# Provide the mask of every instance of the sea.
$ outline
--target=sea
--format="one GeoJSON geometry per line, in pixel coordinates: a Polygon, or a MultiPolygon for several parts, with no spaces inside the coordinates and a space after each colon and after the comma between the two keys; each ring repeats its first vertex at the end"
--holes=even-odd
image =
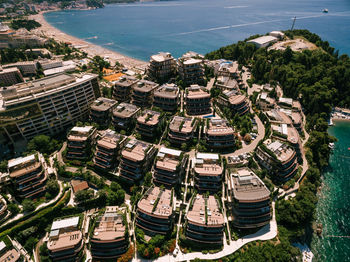
{"type": "MultiPolygon", "coordinates": [[[[87,41],[135,58],[147,61],[151,55],[160,51],[171,52],[174,57],[179,57],[187,51],[193,51],[204,54],[221,47],[244,39],[255,34],[263,34],[275,30],[286,30],[291,28],[296,17],[294,28],[299,29],[307,29],[319,35],[326,40],[342,54],[350,54],[350,0],[295,0],[291,1],[283,0],[175,0],[126,4],[118,4],[108,5],[102,9],[85,11],[75,10],[53,12],[45,14],[45,18],[50,24],[67,33],[87,41]],[[328,13],[321,12],[324,8],[328,9],[328,13]]],[[[323,224],[323,238],[314,237],[311,246],[315,257],[314,261],[325,262],[341,262],[350,261],[350,228],[350,149],[350,123],[337,122],[335,126],[329,127],[329,133],[339,139],[330,158],[330,164],[323,174],[323,185],[316,213],[316,221],[323,224]]]]}

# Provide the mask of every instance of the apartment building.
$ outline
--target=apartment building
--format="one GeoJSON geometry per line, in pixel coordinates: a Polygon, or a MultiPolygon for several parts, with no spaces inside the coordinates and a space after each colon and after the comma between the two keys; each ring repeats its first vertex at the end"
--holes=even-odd
{"type": "Polygon", "coordinates": [[[122,103],[113,109],[113,113],[112,120],[113,124],[116,129],[130,130],[134,128],[136,121],[137,116],[141,113],[141,109],[138,107],[132,104],[124,103],[122,103]]]}
{"type": "Polygon", "coordinates": [[[65,131],[79,120],[86,119],[89,113],[90,106],[96,98],[100,96],[97,75],[93,75],[87,74],[77,78],[69,75],[61,74],[33,81],[15,85],[4,89],[0,89],[0,137],[4,137],[4,140],[9,143],[14,143],[23,139],[27,141],[39,134],[44,134],[52,136],[58,133],[65,131]]]}
{"type": "Polygon", "coordinates": [[[133,86],[139,81],[137,78],[130,76],[122,76],[118,81],[114,82],[113,93],[113,98],[117,100],[119,102],[128,102],[131,100],[132,86],[133,86]]]}
{"type": "Polygon", "coordinates": [[[273,141],[269,139],[267,140],[261,145],[256,149],[256,157],[259,163],[268,170],[274,173],[277,179],[281,181],[286,181],[292,178],[296,174],[298,170],[297,155],[294,149],[287,145],[287,144],[280,141],[273,141]]]}
{"type": "Polygon", "coordinates": [[[206,197],[202,195],[198,195],[191,200],[189,211],[186,216],[186,222],[185,233],[186,239],[194,242],[194,244],[203,245],[221,246],[223,243],[223,234],[225,222],[224,221],[224,217],[221,210],[220,205],[213,195],[209,195],[211,196],[206,197]]]}
{"type": "Polygon", "coordinates": [[[171,78],[175,74],[176,70],[176,61],[172,55],[169,53],[161,52],[159,53],[151,56],[147,70],[147,75],[153,80],[160,82],[165,82],[171,78]]]}
{"type": "Polygon", "coordinates": [[[151,144],[141,141],[133,139],[128,142],[124,148],[121,153],[121,161],[119,169],[120,177],[129,182],[133,183],[140,180],[147,172],[150,168],[156,152],[156,148],[151,144]]]}
{"type": "Polygon", "coordinates": [[[18,68],[9,68],[3,69],[0,65],[0,86],[8,86],[23,82],[24,80],[22,75],[18,68]]]}
{"type": "Polygon", "coordinates": [[[75,159],[82,160],[87,158],[91,152],[91,148],[94,144],[95,142],[96,132],[97,132],[96,128],[92,126],[88,126],[80,127],[74,126],[70,131],[67,137],[67,152],[66,157],[69,159],[75,159]]]}
{"type": "Polygon", "coordinates": [[[239,89],[239,85],[237,80],[228,76],[218,76],[215,85],[216,87],[221,89],[222,90],[237,90],[239,89]]]}
{"type": "Polygon", "coordinates": [[[154,93],[154,97],[153,106],[157,107],[167,112],[172,112],[172,113],[176,112],[180,102],[180,91],[178,87],[174,84],[165,84],[157,88],[157,89],[154,93]]]}
{"type": "Polygon", "coordinates": [[[147,107],[151,107],[153,103],[153,99],[155,90],[157,89],[159,85],[153,82],[145,80],[141,80],[132,86],[132,94],[131,103],[135,105],[143,108],[147,107]]]}
{"type": "Polygon", "coordinates": [[[52,261],[66,261],[68,262],[79,261],[82,259],[84,251],[83,250],[84,245],[83,236],[81,229],[82,218],[78,216],[74,216],[68,218],[58,219],[53,222],[51,227],[47,244],[47,247],[49,251],[49,255],[52,261]]]}
{"type": "Polygon", "coordinates": [[[195,183],[195,187],[198,191],[203,192],[216,192],[220,190],[222,186],[223,168],[221,159],[218,154],[204,153],[200,153],[198,152],[192,161],[192,171],[194,178],[195,183]]]}
{"type": "Polygon", "coordinates": [[[263,226],[269,223],[271,216],[271,205],[270,192],[261,179],[248,168],[244,167],[232,172],[228,172],[227,176],[228,186],[227,191],[229,211],[232,217],[233,225],[238,228],[254,228],[263,226]]]}
{"type": "Polygon", "coordinates": [[[203,61],[204,60],[195,58],[182,57],[178,59],[178,72],[181,79],[187,87],[188,86],[194,84],[203,84],[204,82],[204,70],[203,61]]]}
{"type": "Polygon", "coordinates": [[[266,111],[272,109],[276,106],[276,102],[275,99],[268,96],[268,93],[264,92],[263,92],[259,94],[257,98],[256,103],[260,108],[262,111],[266,111]]]}
{"type": "Polygon", "coordinates": [[[249,112],[249,104],[248,100],[246,96],[241,94],[239,90],[234,89],[232,90],[226,90],[222,92],[219,96],[217,100],[218,104],[222,106],[227,107],[232,110],[233,114],[236,114],[243,115],[249,112]]]}
{"type": "Polygon", "coordinates": [[[98,136],[95,153],[93,160],[95,167],[107,170],[115,167],[118,162],[120,158],[121,149],[123,148],[126,142],[127,138],[124,136],[119,134],[114,131],[108,129],[103,131],[98,132],[98,136]]]}
{"type": "Polygon", "coordinates": [[[142,113],[137,119],[136,127],[136,131],[142,136],[144,137],[153,138],[157,136],[160,136],[164,130],[161,129],[164,125],[164,116],[160,112],[147,109],[142,112],[142,113]]]}
{"type": "Polygon", "coordinates": [[[235,137],[233,128],[229,126],[227,120],[223,119],[218,119],[210,118],[212,119],[207,119],[207,124],[205,132],[205,136],[206,140],[207,143],[210,148],[218,149],[233,148],[233,147],[235,143],[235,137]]]}
{"type": "Polygon", "coordinates": [[[8,172],[10,176],[11,181],[17,193],[20,198],[35,198],[43,194],[46,190],[46,183],[48,178],[48,174],[44,158],[41,154],[37,153],[25,157],[21,157],[14,159],[8,160],[8,172]]]}
{"type": "Polygon", "coordinates": [[[117,101],[103,97],[100,97],[92,103],[90,111],[90,120],[93,122],[97,123],[102,126],[109,126],[110,120],[112,115],[112,111],[117,104],[117,101]]]}
{"type": "Polygon", "coordinates": [[[176,116],[174,116],[171,121],[169,125],[169,129],[168,138],[170,142],[176,144],[189,143],[195,137],[195,133],[197,129],[198,124],[198,120],[195,118],[176,116]]]}
{"type": "Polygon", "coordinates": [[[20,70],[22,74],[22,75],[27,76],[35,75],[37,72],[37,62],[35,61],[20,61],[22,62],[18,62],[10,64],[3,65],[3,68],[16,68],[20,70]]]}
{"type": "Polygon", "coordinates": [[[185,171],[187,162],[187,158],[182,151],[161,147],[156,157],[155,166],[154,164],[153,182],[158,185],[163,185],[167,187],[173,187],[180,183],[183,175],[185,171]]]}
{"type": "Polygon", "coordinates": [[[126,213],[125,209],[114,206],[107,206],[104,214],[100,215],[95,222],[93,226],[94,227],[92,233],[90,237],[91,254],[93,259],[97,261],[104,260],[115,260],[127,251],[129,245],[128,234],[126,219],[126,213]]]}
{"type": "Polygon", "coordinates": [[[191,85],[190,87],[186,89],[185,101],[186,105],[186,111],[188,115],[202,115],[211,113],[211,100],[209,92],[203,87],[202,87],[198,85],[191,85]]]}
{"type": "Polygon", "coordinates": [[[159,187],[153,187],[149,189],[138,203],[137,207],[136,226],[144,230],[147,234],[154,235],[159,234],[164,235],[170,232],[173,228],[174,210],[173,202],[174,199],[172,191],[168,189],[163,189],[159,187]]]}
{"type": "Polygon", "coordinates": [[[0,261],[5,262],[14,262],[21,261],[21,254],[16,248],[11,245],[7,245],[4,241],[0,241],[0,261]]]}
{"type": "Polygon", "coordinates": [[[223,76],[233,78],[235,79],[240,78],[238,67],[239,69],[239,67],[238,63],[236,61],[232,61],[220,59],[213,62],[215,63],[214,67],[214,74],[218,76],[223,76]]]}

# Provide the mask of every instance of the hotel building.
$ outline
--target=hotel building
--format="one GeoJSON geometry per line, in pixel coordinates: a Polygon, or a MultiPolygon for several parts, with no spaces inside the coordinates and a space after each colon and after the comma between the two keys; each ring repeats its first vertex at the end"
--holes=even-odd
{"type": "Polygon", "coordinates": [[[180,91],[178,87],[174,84],[165,84],[157,88],[157,89],[154,93],[154,97],[153,106],[157,107],[167,112],[172,112],[172,113],[176,112],[180,102],[180,91]]]}
{"type": "Polygon", "coordinates": [[[137,78],[129,76],[122,76],[118,81],[114,82],[113,93],[113,98],[117,100],[119,102],[129,102],[131,98],[131,96],[132,86],[138,82],[139,81],[137,78]]]}
{"type": "Polygon", "coordinates": [[[114,168],[120,157],[121,150],[126,142],[127,138],[109,129],[102,131],[98,132],[98,139],[96,145],[95,155],[93,160],[95,167],[103,169],[109,169],[114,168]]]}
{"type": "Polygon", "coordinates": [[[3,69],[0,65],[0,86],[8,86],[23,82],[23,77],[19,69],[15,68],[11,68],[3,69]]]}
{"type": "Polygon", "coordinates": [[[136,131],[142,136],[150,138],[154,138],[155,136],[160,135],[164,131],[162,130],[161,129],[163,121],[164,123],[164,118],[160,112],[154,111],[147,109],[142,112],[142,113],[137,119],[136,127],[136,131]]]}
{"type": "Polygon", "coordinates": [[[181,177],[185,171],[187,160],[182,151],[161,147],[157,155],[154,168],[153,181],[156,185],[157,184],[163,185],[169,187],[173,187],[181,182],[181,177]]]}
{"type": "Polygon", "coordinates": [[[90,119],[91,121],[103,126],[109,126],[109,124],[111,117],[113,108],[117,105],[117,101],[103,97],[100,97],[96,100],[95,100],[91,106],[90,113],[90,119]]]}
{"type": "Polygon", "coordinates": [[[160,53],[151,56],[147,70],[147,75],[152,79],[159,82],[165,82],[175,74],[176,68],[176,61],[173,56],[169,53],[160,52],[160,53]]]}
{"type": "Polygon", "coordinates": [[[83,254],[83,249],[84,245],[83,236],[81,230],[81,224],[82,222],[80,216],[61,219],[55,220],[52,224],[47,244],[47,247],[49,251],[49,255],[52,261],[68,261],[66,262],[81,261],[83,254]]]}
{"type": "Polygon", "coordinates": [[[223,167],[219,154],[201,153],[197,153],[195,158],[193,158],[192,165],[192,170],[194,178],[195,183],[195,187],[201,192],[216,192],[220,190],[222,186],[223,167]]]}
{"type": "Polygon", "coordinates": [[[248,168],[242,168],[227,174],[228,187],[227,192],[229,206],[229,211],[232,216],[233,225],[238,228],[254,228],[263,226],[269,223],[271,216],[271,205],[270,192],[263,182],[248,168]]]}
{"type": "Polygon", "coordinates": [[[67,137],[67,152],[66,157],[69,159],[76,159],[80,160],[84,159],[89,156],[89,155],[91,151],[91,147],[95,142],[96,133],[97,129],[92,126],[90,126],[78,127],[77,126],[72,128],[67,137]]]}
{"type": "Polygon", "coordinates": [[[126,180],[126,181],[134,183],[135,181],[139,181],[143,176],[149,170],[153,160],[156,152],[156,148],[151,144],[141,141],[133,139],[128,142],[124,148],[121,153],[121,161],[119,169],[120,177],[126,180]]]}
{"type": "Polygon", "coordinates": [[[91,252],[93,259],[97,261],[104,260],[115,260],[127,251],[129,245],[128,232],[127,228],[126,219],[124,219],[125,213],[125,209],[119,208],[116,206],[107,206],[104,214],[99,216],[95,222],[94,227],[90,240],[91,252]]]}
{"type": "Polygon", "coordinates": [[[13,262],[22,261],[20,252],[11,245],[12,246],[7,246],[4,241],[0,241],[0,261],[3,262],[13,262]]]}
{"type": "Polygon", "coordinates": [[[240,94],[240,92],[234,89],[235,90],[227,90],[223,91],[221,95],[218,97],[217,101],[219,105],[230,108],[233,112],[239,114],[239,115],[243,115],[249,112],[249,103],[245,95],[240,94]]]}
{"type": "Polygon", "coordinates": [[[168,138],[171,143],[178,144],[187,143],[191,142],[194,137],[195,137],[195,133],[197,129],[198,121],[197,119],[188,117],[174,116],[169,125],[169,129],[168,138]]]}
{"type": "Polygon", "coordinates": [[[45,167],[45,161],[42,155],[38,153],[36,153],[25,157],[21,157],[14,159],[8,161],[8,173],[10,174],[10,178],[20,198],[34,198],[42,194],[46,191],[46,184],[48,176],[47,171],[45,167]]]}
{"type": "Polygon", "coordinates": [[[54,135],[61,132],[65,131],[79,120],[87,118],[92,103],[100,95],[99,87],[96,75],[87,74],[79,78],[74,77],[70,75],[61,74],[48,77],[33,81],[15,85],[4,89],[0,89],[0,136],[4,137],[7,142],[14,143],[23,139],[28,141],[38,134],[54,135]]]}
{"type": "Polygon", "coordinates": [[[188,115],[202,115],[211,113],[211,100],[209,92],[203,87],[202,87],[198,85],[191,85],[190,87],[186,89],[185,104],[186,102],[186,110],[188,115]]]}
{"type": "Polygon", "coordinates": [[[178,69],[179,75],[181,79],[187,87],[188,86],[194,84],[203,84],[204,82],[204,73],[203,60],[194,58],[181,57],[178,61],[178,69]]]}
{"type": "Polygon", "coordinates": [[[191,200],[189,211],[186,216],[185,233],[186,239],[192,241],[196,244],[203,245],[210,245],[221,246],[223,243],[223,233],[225,224],[224,219],[220,206],[215,197],[211,195],[207,198],[202,195],[198,195],[191,200]]]}
{"type": "Polygon", "coordinates": [[[259,163],[268,170],[272,172],[276,175],[278,179],[282,181],[286,181],[290,179],[297,173],[298,169],[297,156],[295,150],[293,149],[283,142],[277,141],[266,140],[265,142],[256,149],[256,157],[259,163]]]}
{"type": "Polygon", "coordinates": [[[173,208],[173,195],[171,190],[167,189],[162,189],[159,187],[153,187],[149,189],[138,203],[137,207],[136,226],[144,230],[147,234],[154,235],[159,234],[164,235],[168,233],[172,230],[173,224],[174,215],[173,208]]]}
{"type": "Polygon", "coordinates": [[[137,82],[137,83],[133,85],[132,90],[132,94],[131,103],[135,105],[143,108],[147,107],[151,107],[153,103],[153,99],[154,93],[157,88],[159,85],[153,82],[145,80],[141,80],[137,82]]]}
{"type": "Polygon", "coordinates": [[[115,128],[117,129],[130,130],[134,128],[136,120],[136,117],[140,114],[141,110],[140,108],[134,105],[126,103],[120,103],[115,109],[114,107],[112,121],[115,128]]]}
{"type": "Polygon", "coordinates": [[[233,147],[235,143],[235,138],[234,131],[230,126],[229,128],[227,120],[221,119],[213,119],[213,118],[207,120],[207,125],[205,133],[206,133],[206,139],[207,143],[210,148],[222,149],[226,148],[233,147]]]}

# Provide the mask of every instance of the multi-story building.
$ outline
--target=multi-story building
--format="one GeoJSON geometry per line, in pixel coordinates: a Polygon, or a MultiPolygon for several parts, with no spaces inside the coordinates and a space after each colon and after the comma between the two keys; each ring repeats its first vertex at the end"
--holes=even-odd
{"type": "Polygon", "coordinates": [[[115,260],[127,251],[129,245],[127,225],[125,215],[125,209],[119,208],[116,206],[107,206],[104,214],[99,216],[94,224],[94,228],[90,237],[91,252],[93,259],[97,261],[110,260],[115,260]]]}
{"type": "Polygon", "coordinates": [[[141,80],[137,82],[137,83],[133,85],[132,90],[132,96],[131,103],[135,105],[143,108],[152,106],[153,102],[154,93],[157,88],[159,85],[153,82],[145,80],[141,80]]]}
{"type": "Polygon", "coordinates": [[[207,120],[206,134],[206,141],[208,145],[210,148],[223,149],[231,147],[231,148],[234,146],[235,142],[235,137],[233,128],[229,126],[227,120],[221,119],[214,119],[212,118],[207,120]]]}
{"type": "Polygon", "coordinates": [[[254,228],[263,226],[269,223],[271,216],[271,205],[270,192],[261,179],[257,176],[248,168],[241,168],[227,173],[228,188],[227,191],[229,211],[232,217],[233,225],[239,228],[254,228]]]}
{"type": "Polygon", "coordinates": [[[188,86],[194,84],[203,84],[204,82],[204,73],[203,60],[194,58],[193,58],[182,57],[178,59],[178,69],[179,75],[181,79],[187,87],[188,86]]]}
{"type": "Polygon", "coordinates": [[[110,169],[114,167],[118,162],[121,150],[125,143],[127,138],[109,129],[102,131],[98,132],[98,139],[96,145],[95,155],[93,161],[95,166],[102,169],[110,169]]]}
{"type": "Polygon", "coordinates": [[[100,97],[96,100],[95,100],[91,106],[90,113],[90,120],[103,126],[108,126],[111,118],[113,108],[117,105],[117,101],[103,97],[100,97]]]}
{"type": "Polygon", "coordinates": [[[8,161],[8,171],[10,175],[10,178],[17,192],[19,197],[24,198],[34,198],[40,195],[45,192],[48,173],[44,165],[45,161],[42,155],[38,153],[36,153],[25,157],[21,157],[14,159],[8,161]]]}
{"type": "Polygon", "coordinates": [[[243,115],[249,112],[249,103],[246,97],[247,96],[242,95],[239,91],[234,89],[235,90],[227,90],[223,91],[221,95],[219,96],[217,100],[218,104],[222,106],[227,107],[233,111],[233,113],[236,113],[240,115],[243,115]]]}
{"type": "Polygon", "coordinates": [[[100,95],[99,87],[96,75],[85,75],[80,78],[76,78],[72,76],[63,74],[44,78],[31,82],[19,84],[0,90],[0,137],[4,137],[7,142],[14,143],[20,140],[29,140],[39,134],[53,135],[65,131],[77,121],[87,117],[90,109],[90,105],[100,95]]]}
{"type": "Polygon", "coordinates": [[[76,159],[81,160],[87,158],[91,152],[91,146],[94,144],[96,135],[96,131],[97,131],[95,127],[91,126],[78,127],[76,126],[71,129],[67,137],[67,152],[66,157],[69,159],[76,159]]]}
{"type": "Polygon", "coordinates": [[[21,73],[18,68],[9,68],[3,69],[0,65],[0,86],[8,86],[23,82],[23,77],[21,73]]]}
{"type": "Polygon", "coordinates": [[[220,190],[222,186],[223,167],[220,156],[218,154],[204,153],[199,153],[199,151],[193,159],[192,164],[192,172],[194,176],[195,180],[195,186],[199,191],[204,192],[216,192],[220,190]]]}
{"type": "Polygon", "coordinates": [[[167,189],[163,189],[159,187],[153,187],[149,189],[138,203],[137,207],[136,226],[142,229],[147,233],[151,235],[159,234],[164,235],[171,231],[173,226],[174,211],[173,202],[174,198],[171,190],[167,189]]]}
{"type": "Polygon", "coordinates": [[[22,261],[21,258],[21,253],[11,244],[12,245],[7,245],[4,241],[0,241],[0,261],[3,262],[13,262],[22,261]]]}
{"type": "Polygon", "coordinates": [[[262,111],[266,111],[275,107],[276,103],[275,99],[268,96],[268,94],[269,93],[263,92],[259,94],[257,98],[256,103],[258,105],[262,111]]]}
{"type": "Polygon", "coordinates": [[[37,62],[35,61],[20,61],[22,62],[18,62],[10,64],[3,65],[3,68],[17,68],[21,71],[22,75],[26,76],[31,75],[35,75],[37,72],[37,62]]]}
{"type": "Polygon", "coordinates": [[[181,182],[181,178],[185,170],[185,166],[187,162],[187,158],[184,155],[182,151],[161,147],[157,155],[154,167],[154,171],[153,178],[154,183],[172,187],[180,183],[181,182]]]}
{"type": "Polygon", "coordinates": [[[274,173],[278,179],[282,181],[286,181],[292,178],[296,174],[298,170],[297,155],[294,149],[289,146],[283,142],[279,141],[266,140],[265,142],[256,149],[256,157],[259,163],[268,170],[274,173]]]}
{"type": "Polygon", "coordinates": [[[61,60],[41,59],[43,60],[38,60],[38,62],[44,71],[45,70],[51,69],[53,68],[62,67],[63,65],[63,61],[61,60]]]}
{"type": "Polygon", "coordinates": [[[215,86],[218,88],[219,88],[224,91],[225,90],[237,90],[239,89],[239,85],[236,79],[232,78],[228,76],[218,76],[217,79],[215,86]]]}
{"type": "Polygon", "coordinates": [[[198,85],[191,85],[190,87],[186,89],[186,97],[185,95],[186,108],[187,114],[192,115],[202,115],[211,113],[211,100],[209,92],[205,89],[205,88],[198,85]]]}
{"type": "Polygon", "coordinates": [[[169,112],[176,112],[180,102],[180,91],[178,87],[174,84],[165,84],[157,88],[157,89],[154,93],[154,97],[153,106],[158,107],[164,111],[169,112]]]}
{"type": "Polygon", "coordinates": [[[150,78],[159,82],[165,82],[175,74],[176,68],[176,61],[173,56],[169,53],[160,52],[160,53],[151,56],[148,68],[147,69],[147,74],[150,78]]]}
{"type": "Polygon", "coordinates": [[[239,66],[237,62],[235,61],[236,62],[225,60],[216,60],[218,61],[213,61],[215,62],[214,69],[214,74],[218,76],[223,76],[237,79],[238,77],[239,79],[239,69],[238,71],[239,66]]]}
{"type": "Polygon", "coordinates": [[[55,220],[52,224],[47,244],[47,247],[49,251],[49,255],[52,261],[65,261],[69,262],[78,261],[82,260],[84,243],[83,239],[83,235],[81,231],[81,224],[82,222],[80,216],[61,219],[55,220]]]}
{"type": "Polygon", "coordinates": [[[152,163],[152,161],[156,152],[156,148],[151,144],[141,141],[135,140],[137,139],[133,139],[128,142],[124,148],[121,153],[121,161],[119,171],[120,177],[130,182],[134,182],[140,180],[144,174],[148,171],[152,163]]]}
{"type": "Polygon", "coordinates": [[[163,132],[162,128],[164,124],[164,117],[160,112],[147,109],[142,112],[142,113],[137,119],[136,127],[136,131],[142,136],[150,138],[154,138],[155,136],[159,135],[163,132]]]}
{"type": "Polygon", "coordinates": [[[121,76],[119,80],[114,83],[113,92],[113,98],[117,100],[119,102],[129,102],[131,98],[132,88],[139,80],[137,78],[129,76],[121,76]]]}
{"type": "Polygon", "coordinates": [[[176,144],[189,143],[195,137],[195,133],[197,129],[198,122],[196,118],[189,118],[178,116],[174,116],[169,125],[169,129],[168,138],[170,142],[176,144]]]}
{"type": "Polygon", "coordinates": [[[224,218],[221,210],[220,205],[215,197],[211,195],[208,198],[202,195],[198,195],[191,200],[189,211],[186,216],[186,220],[185,235],[188,240],[192,241],[196,244],[203,245],[211,245],[220,246],[223,244],[224,218]]]}
{"type": "Polygon", "coordinates": [[[126,103],[122,103],[118,105],[118,106],[114,108],[113,113],[112,120],[113,124],[116,129],[130,130],[134,128],[136,121],[136,117],[141,113],[141,109],[138,107],[134,105],[126,103]]]}

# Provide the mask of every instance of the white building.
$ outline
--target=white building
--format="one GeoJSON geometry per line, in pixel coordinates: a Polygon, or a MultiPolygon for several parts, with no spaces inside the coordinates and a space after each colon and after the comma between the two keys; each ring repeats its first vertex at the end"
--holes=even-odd
{"type": "Polygon", "coordinates": [[[262,36],[248,41],[248,43],[252,43],[257,47],[259,48],[266,47],[269,45],[278,41],[278,38],[274,36],[269,35],[267,36],[262,36]]]}

